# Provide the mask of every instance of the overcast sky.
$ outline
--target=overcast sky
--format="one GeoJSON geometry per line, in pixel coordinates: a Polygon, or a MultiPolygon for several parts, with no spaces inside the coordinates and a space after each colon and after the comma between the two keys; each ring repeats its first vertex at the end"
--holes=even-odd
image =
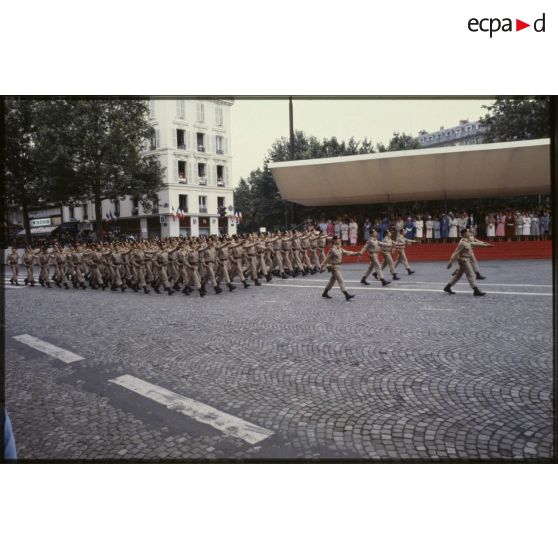
{"type": "MultiPolygon", "coordinates": [[[[476,120],[486,112],[481,105],[492,105],[492,99],[443,99],[439,100],[377,99],[362,100],[358,99],[293,99],[294,128],[321,139],[334,136],[341,140],[348,140],[352,135],[358,140],[368,137],[373,143],[382,142],[387,145],[394,131],[404,132],[415,137],[422,128],[432,133],[442,126],[447,128],[457,125],[461,119],[476,120]]],[[[241,177],[246,178],[252,170],[262,166],[264,158],[275,139],[289,135],[289,99],[278,100],[272,99],[237,99],[231,109],[233,183],[236,188],[241,177]]]]}

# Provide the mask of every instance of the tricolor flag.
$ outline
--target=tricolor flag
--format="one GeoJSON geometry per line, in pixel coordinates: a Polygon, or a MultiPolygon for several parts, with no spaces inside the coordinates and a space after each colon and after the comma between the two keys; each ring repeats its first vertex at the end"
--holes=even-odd
{"type": "Polygon", "coordinates": [[[174,207],[175,206],[172,206],[172,210],[173,222],[175,219],[176,215],[176,211],[174,207]]]}
{"type": "Polygon", "coordinates": [[[106,216],[105,222],[106,221],[110,221],[109,213],[107,211],[106,216]]]}

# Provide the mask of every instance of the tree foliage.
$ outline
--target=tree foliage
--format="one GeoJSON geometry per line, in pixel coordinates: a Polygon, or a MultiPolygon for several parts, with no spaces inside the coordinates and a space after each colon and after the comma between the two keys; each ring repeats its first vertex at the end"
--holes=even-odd
{"type": "Polygon", "coordinates": [[[479,121],[488,128],[484,139],[485,143],[537,139],[550,137],[550,99],[547,95],[537,97],[498,97],[493,105],[482,107],[488,110],[488,114],[479,121]]]}
{"type": "MultiPolygon", "coordinates": [[[[282,228],[298,222],[317,208],[305,207],[292,203],[283,201],[268,166],[268,162],[286,161],[290,160],[290,146],[288,137],[281,137],[273,143],[264,162],[263,169],[252,171],[247,179],[241,179],[234,196],[235,209],[242,212],[243,218],[240,230],[255,230],[260,226],[275,228],[282,228]]],[[[294,150],[294,159],[298,160],[348,156],[375,153],[376,149],[380,152],[419,148],[419,143],[406,134],[395,133],[386,148],[381,142],[374,146],[368,138],[357,140],[352,136],[348,141],[339,140],[334,136],[320,140],[313,136],[308,136],[298,129],[295,133],[294,150]]]]}
{"type": "Polygon", "coordinates": [[[9,194],[15,203],[29,207],[51,202],[72,204],[92,199],[95,204],[96,229],[99,234],[102,227],[102,200],[129,197],[141,200],[147,210],[152,199],[162,185],[162,170],[157,159],[142,156],[142,149],[154,132],[147,119],[147,105],[143,99],[93,98],[65,98],[25,99],[11,98],[6,100],[7,156],[6,175],[9,194]]]}

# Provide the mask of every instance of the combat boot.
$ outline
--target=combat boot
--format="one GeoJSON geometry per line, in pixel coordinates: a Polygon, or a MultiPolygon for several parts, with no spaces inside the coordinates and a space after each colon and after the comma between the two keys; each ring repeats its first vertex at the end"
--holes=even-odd
{"type": "Polygon", "coordinates": [[[102,290],[105,291],[106,287],[106,285],[107,284],[103,283],[101,285],[102,290]]]}
{"type": "Polygon", "coordinates": [[[280,279],[286,279],[287,277],[285,273],[281,273],[280,277],[282,278],[280,279]]]}
{"type": "Polygon", "coordinates": [[[24,280],[24,284],[27,285],[29,281],[28,278],[25,278],[24,280]]]}
{"type": "Polygon", "coordinates": [[[255,279],[254,282],[255,286],[261,286],[261,284],[258,279],[255,279]]]}
{"type": "Polygon", "coordinates": [[[473,292],[475,297],[476,296],[484,296],[486,293],[479,290],[478,287],[474,287],[473,292]]]}
{"type": "Polygon", "coordinates": [[[216,294],[220,294],[222,291],[222,290],[219,286],[215,286],[214,289],[214,290],[216,294]]]}
{"type": "Polygon", "coordinates": [[[205,290],[202,290],[200,287],[199,291],[200,297],[203,297],[207,295],[205,294],[207,294],[205,290]]]}
{"type": "Polygon", "coordinates": [[[148,288],[147,290],[147,286],[145,286],[143,287],[144,293],[145,294],[149,294],[150,292],[148,288]]]}
{"type": "Polygon", "coordinates": [[[243,283],[245,290],[247,287],[248,289],[250,285],[248,284],[246,280],[244,280],[243,283]]]}
{"type": "Polygon", "coordinates": [[[397,273],[396,273],[392,275],[393,280],[400,280],[400,279],[397,275],[397,273]]]}
{"type": "Polygon", "coordinates": [[[355,295],[354,294],[350,294],[346,291],[345,290],[344,294],[346,301],[350,301],[349,300],[355,297],[355,295]]]}
{"type": "Polygon", "coordinates": [[[229,289],[230,292],[231,290],[231,292],[236,289],[236,286],[231,283],[228,283],[227,285],[229,289]]]}
{"type": "Polygon", "coordinates": [[[455,292],[451,290],[451,287],[448,283],[444,288],[443,290],[449,294],[451,295],[456,294],[455,292]]]}
{"type": "Polygon", "coordinates": [[[123,284],[120,286],[121,292],[125,292],[126,288],[127,287],[123,284]]]}
{"type": "Polygon", "coordinates": [[[325,298],[329,299],[333,298],[329,295],[327,290],[324,290],[323,294],[322,292],[322,297],[325,298]]]}
{"type": "Polygon", "coordinates": [[[377,272],[373,272],[372,274],[377,280],[378,278],[377,272]]]}
{"type": "Polygon", "coordinates": [[[170,296],[175,292],[169,287],[165,290],[167,290],[169,296],[170,296]]]}
{"type": "Polygon", "coordinates": [[[189,292],[188,286],[185,286],[182,290],[181,292],[186,295],[187,295],[191,294],[189,292]]]}
{"type": "Polygon", "coordinates": [[[68,289],[69,289],[69,286],[67,282],[65,282],[64,285],[65,288],[68,289]]]}
{"type": "Polygon", "coordinates": [[[49,281],[47,281],[46,284],[49,289],[51,288],[51,285],[49,281]]]}
{"type": "Polygon", "coordinates": [[[272,277],[270,273],[269,273],[264,277],[266,278],[266,282],[268,282],[272,281],[272,277]]]}
{"type": "Polygon", "coordinates": [[[154,286],[153,288],[154,292],[158,293],[156,294],[161,294],[161,293],[158,286],[154,286]]]}
{"type": "Polygon", "coordinates": [[[386,279],[381,279],[382,286],[386,286],[390,284],[391,282],[389,281],[384,280],[386,279]]]}
{"type": "Polygon", "coordinates": [[[370,285],[370,283],[366,281],[366,279],[367,278],[363,277],[360,282],[361,283],[365,285],[370,285]]]}
{"type": "Polygon", "coordinates": [[[408,271],[408,275],[411,275],[415,273],[416,272],[410,269],[406,270],[408,271]]]}
{"type": "Polygon", "coordinates": [[[476,272],[476,279],[481,280],[487,279],[486,278],[486,277],[481,275],[480,272],[476,272]]]}

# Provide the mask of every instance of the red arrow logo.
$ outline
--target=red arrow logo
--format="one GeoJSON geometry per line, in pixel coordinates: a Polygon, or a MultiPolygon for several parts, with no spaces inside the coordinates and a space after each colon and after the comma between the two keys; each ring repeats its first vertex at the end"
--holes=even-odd
{"type": "Polygon", "coordinates": [[[530,27],[530,24],[524,22],[518,19],[516,19],[516,31],[519,31],[528,27],[530,27]]]}

